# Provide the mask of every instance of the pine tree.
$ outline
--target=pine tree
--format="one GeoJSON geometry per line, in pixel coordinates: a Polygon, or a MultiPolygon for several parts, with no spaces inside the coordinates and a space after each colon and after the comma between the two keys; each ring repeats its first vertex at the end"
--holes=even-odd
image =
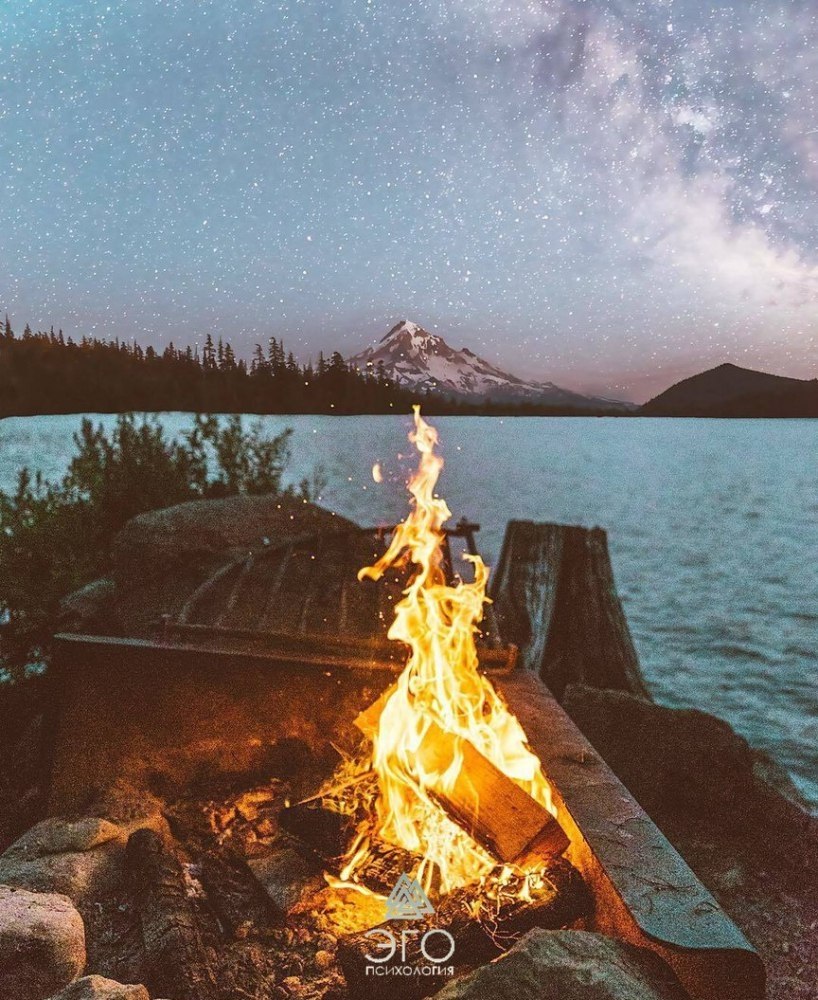
{"type": "Polygon", "coordinates": [[[252,374],[262,374],[266,373],[268,365],[262,349],[260,345],[256,343],[251,362],[250,370],[252,374]]]}
{"type": "Polygon", "coordinates": [[[206,371],[210,371],[216,369],[216,362],[213,342],[211,334],[209,332],[206,337],[202,358],[203,366],[206,371]]]}

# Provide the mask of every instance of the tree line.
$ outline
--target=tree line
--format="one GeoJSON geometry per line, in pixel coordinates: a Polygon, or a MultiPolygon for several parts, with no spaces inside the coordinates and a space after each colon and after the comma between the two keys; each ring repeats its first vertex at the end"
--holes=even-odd
{"type": "Polygon", "coordinates": [[[348,364],[338,351],[326,358],[320,353],[316,364],[299,365],[281,341],[272,336],[265,348],[257,344],[249,363],[238,357],[230,342],[207,335],[201,351],[196,347],[176,348],[171,342],[161,353],[152,347],[86,337],[76,341],[59,331],[33,332],[29,326],[17,337],[7,317],[0,331],[0,416],[93,411],[116,412],[172,410],[237,413],[380,413],[407,409],[418,396],[395,385],[381,368],[363,372],[348,364]]]}

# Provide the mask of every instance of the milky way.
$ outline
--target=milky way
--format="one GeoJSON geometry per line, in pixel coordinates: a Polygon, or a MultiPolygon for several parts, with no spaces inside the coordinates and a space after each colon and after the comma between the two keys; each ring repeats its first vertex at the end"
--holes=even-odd
{"type": "Polygon", "coordinates": [[[0,10],[0,147],[4,156],[0,189],[0,304],[16,323],[162,344],[200,341],[207,332],[228,337],[245,353],[274,333],[305,360],[321,348],[355,352],[406,316],[520,374],[641,399],[682,375],[724,360],[805,377],[818,376],[818,15],[814,2],[526,0],[309,0],[284,2],[7,0],[0,10]]]}

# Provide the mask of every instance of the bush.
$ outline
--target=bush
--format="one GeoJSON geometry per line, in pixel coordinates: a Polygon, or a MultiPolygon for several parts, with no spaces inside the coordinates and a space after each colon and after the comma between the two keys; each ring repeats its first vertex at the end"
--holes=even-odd
{"type": "MultiPolygon", "coordinates": [[[[157,419],[121,415],[110,435],[86,418],[74,438],[76,452],[62,481],[55,485],[23,468],[14,494],[0,493],[0,672],[15,679],[47,662],[49,637],[53,631],[61,597],[108,571],[113,537],[128,520],[139,513],[193,499],[242,493],[283,495],[295,492],[282,486],[282,476],[290,456],[290,429],[268,439],[258,423],[245,431],[237,415],[222,422],[211,416],[196,416],[192,430],[183,434],[181,440],[168,440],[157,419]]],[[[312,489],[302,481],[300,495],[309,500],[312,489]]]]}

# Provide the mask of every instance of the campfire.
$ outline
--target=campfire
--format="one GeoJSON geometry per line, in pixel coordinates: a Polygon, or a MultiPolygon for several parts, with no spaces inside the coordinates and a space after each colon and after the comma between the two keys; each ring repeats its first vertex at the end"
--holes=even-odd
{"type": "MultiPolygon", "coordinates": [[[[406,665],[394,684],[357,716],[361,744],[357,752],[347,756],[316,792],[281,813],[284,828],[309,842],[325,861],[323,889],[302,898],[293,912],[311,914],[324,929],[353,936],[342,950],[348,982],[365,975],[372,927],[402,917],[422,917],[438,928],[484,928],[484,957],[491,957],[499,940],[554,917],[556,898],[574,873],[560,857],[570,843],[555,817],[549,784],[521,726],[480,667],[476,640],[487,599],[488,569],[477,554],[465,554],[473,579],[448,582],[444,568],[444,524],[452,516],[445,501],[434,492],[444,463],[437,452],[438,435],[416,409],[411,437],[420,461],[408,485],[412,504],[407,518],[397,526],[383,555],[357,575],[376,581],[395,567],[409,574],[387,635],[407,649],[406,665]]],[[[453,952],[457,936],[447,929],[453,952]]],[[[466,962],[475,954],[460,954],[466,962]]]]}
{"type": "Polygon", "coordinates": [[[443,525],[452,516],[444,500],[434,492],[444,462],[436,451],[438,436],[416,407],[411,441],[419,453],[420,463],[408,486],[413,501],[409,515],[394,531],[390,546],[375,565],[362,568],[358,577],[378,580],[388,568],[408,564],[412,574],[387,636],[409,648],[407,665],[394,685],[359,717],[358,725],[372,745],[361,760],[354,760],[324,789],[330,801],[349,788],[348,807],[352,815],[362,814],[338,884],[363,884],[378,843],[400,849],[417,860],[409,872],[427,892],[444,894],[466,885],[479,885],[485,894],[505,890],[513,881],[522,896],[540,879],[549,859],[563,852],[568,842],[554,818],[549,786],[518,722],[479,668],[475,636],[485,608],[488,571],[479,555],[465,554],[473,569],[473,581],[448,585],[442,566],[443,525]]]}

